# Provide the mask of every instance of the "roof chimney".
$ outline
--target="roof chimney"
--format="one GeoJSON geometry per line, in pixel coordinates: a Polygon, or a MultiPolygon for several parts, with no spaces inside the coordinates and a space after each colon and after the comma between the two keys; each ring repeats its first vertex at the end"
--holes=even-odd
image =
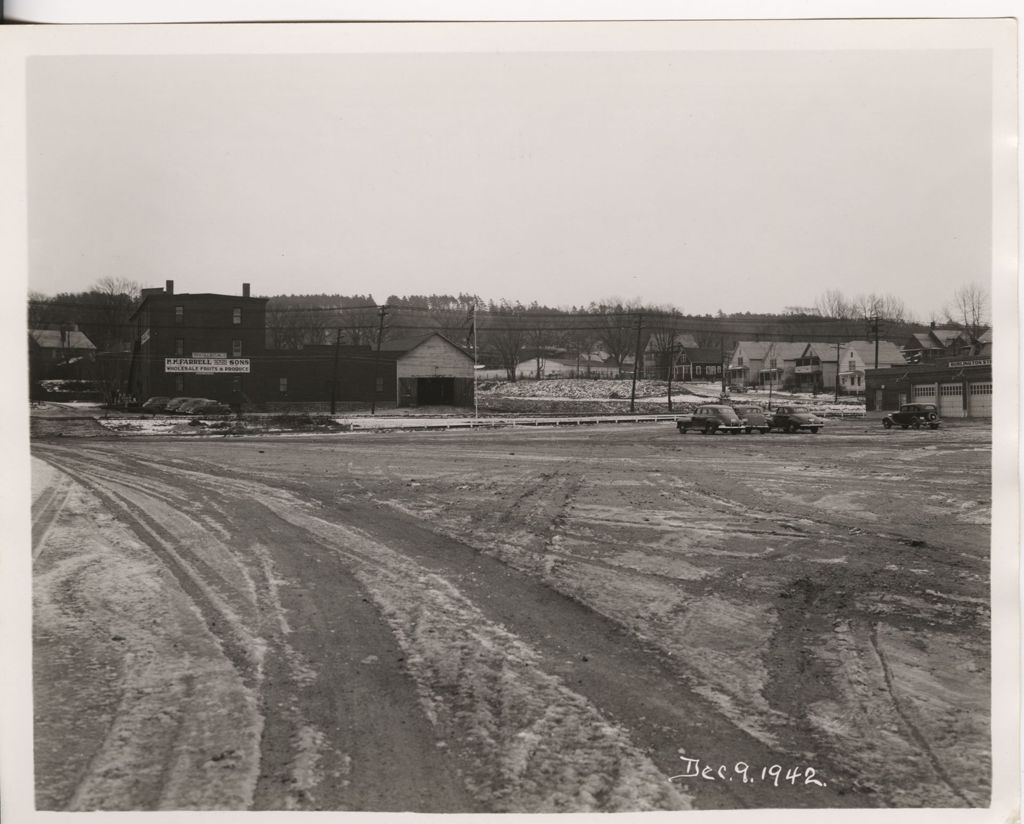
{"type": "Polygon", "coordinates": [[[174,295],[174,280],[166,280],[165,289],[165,293],[169,295],[174,295]]]}
{"type": "Polygon", "coordinates": [[[936,329],[936,323],[933,319],[931,322],[930,320],[930,327],[932,330],[936,329]]]}
{"type": "Polygon", "coordinates": [[[242,295],[245,299],[250,297],[250,283],[242,283],[242,295]]]}

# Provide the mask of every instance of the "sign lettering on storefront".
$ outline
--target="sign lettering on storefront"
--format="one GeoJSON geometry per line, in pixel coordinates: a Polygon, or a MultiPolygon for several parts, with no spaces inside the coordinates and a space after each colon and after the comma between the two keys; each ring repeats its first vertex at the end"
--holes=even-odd
{"type": "Polygon", "coordinates": [[[795,367],[795,373],[802,374],[807,374],[819,371],[819,367],[812,365],[800,365],[795,367]]]}
{"type": "Polygon", "coordinates": [[[984,366],[991,366],[992,361],[990,359],[982,359],[951,362],[948,364],[950,368],[984,366]]]}
{"type": "Polygon", "coordinates": [[[238,358],[165,358],[165,373],[182,373],[205,374],[228,373],[250,373],[250,360],[238,358]]]}
{"type": "Polygon", "coordinates": [[[192,359],[225,359],[228,357],[226,352],[215,353],[201,352],[193,352],[191,356],[192,359]]]}

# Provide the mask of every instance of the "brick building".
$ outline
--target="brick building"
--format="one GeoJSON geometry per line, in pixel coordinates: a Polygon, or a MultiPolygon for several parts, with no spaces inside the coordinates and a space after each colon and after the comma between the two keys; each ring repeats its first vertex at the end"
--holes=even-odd
{"type": "Polygon", "coordinates": [[[957,356],[924,363],[865,370],[866,409],[869,413],[896,410],[903,403],[933,403],[938,406],[940,417],[947,418],[979,417],[987,418],[992,416],[992,363],[990,354],[984,357],[957,356]]]}
{"type": "Polygon", "coordinates": [[[252,363],[266,356],[266,298],[251,298],[249,284],[243,284],[241,296],[204,293],[174,294],[174,281],[168,280],[164,289],[143,289],[142,301],[131,317],[135,333],[129,376],[130,393],[141,400],[154,396],[177,396],[204,397],[234,404],[253,402],[255,390],[252,363]]]}

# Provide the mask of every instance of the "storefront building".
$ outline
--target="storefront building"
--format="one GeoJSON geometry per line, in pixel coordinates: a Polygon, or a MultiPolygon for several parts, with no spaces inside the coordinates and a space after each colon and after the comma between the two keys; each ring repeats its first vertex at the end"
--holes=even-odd
{"type": "Polygon", "coordinates": [[[992,357],[954,357],[926,363],[865,370],[866,396],[866,411],[871,412],[895,411],[903,403],[934,403],[938,408],[940,417],[948,419],[963,418],[990,418],[992,414],[992,357]]]}

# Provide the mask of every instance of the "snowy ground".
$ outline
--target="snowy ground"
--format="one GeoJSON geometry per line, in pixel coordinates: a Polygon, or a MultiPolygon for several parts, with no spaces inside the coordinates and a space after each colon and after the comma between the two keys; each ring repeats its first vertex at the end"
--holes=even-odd
{"type": "Polygon", "coordinates": [[[989,427],[965,420],[937,432],[884,431],[876,422],[838,420],[817,435],[683,436],[669,423],[614,427],[225,439],[45,437],[33,445],[38,799],[43,809],[323,809],[530,812],[759,807],[985,806],[989,784],[988,523],[990,519],[989,427]],[[732,785],[698,779],[667,780],[681,772],[680,752],[713,764],[799,767],[802,780],[732,785]],[[825,784],[805,782],[811,767],[825,784]]]}

